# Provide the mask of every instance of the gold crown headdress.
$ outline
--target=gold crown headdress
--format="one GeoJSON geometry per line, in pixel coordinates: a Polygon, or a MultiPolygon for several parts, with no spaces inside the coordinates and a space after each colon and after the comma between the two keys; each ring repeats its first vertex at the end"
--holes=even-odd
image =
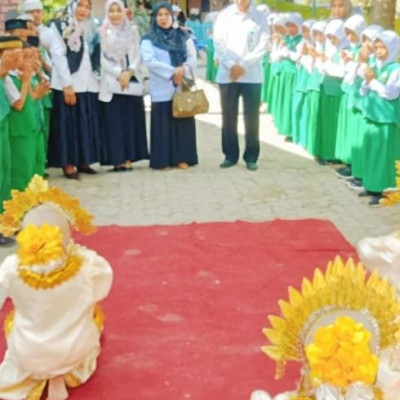
{"type": "Polygon", "coordinates": [[[12,236],[21,229],[23,220],[28,211],[40,205],[49,203],[61,211],[67,218],[74,229],[84,234],[90,234],[95,232],[96,228],[92,223],[93,216],[88,213],[85,209],[81,208],[79,200],[70,196],[66,193],[57,187],[50,187],[47,181],[36,174],[32,179],[27,187],[24,191],[13,190],[11,193],[12,200],[4,201],[4,212],[0,216],[0,232],[6,236],[12,236]]]}
{"type": "MultiPolygon", "coordinates": [[[[400,304],[396,294],[396,288],[385,279],[381,278],[376,271],[367,278],[367,272],[361,263],[356,265],[351,258],[344,264],[340,257],[329,263],[324,274],[320,269],[316,269],[312,281],[303,277],[301,291],[289,286],[289,301],[280,300],[279,305],[282,316],[269,315],[271,327],[262,329],[271,344],[263,347],[263,352],[277,362],[276,376],[277,380],[283,376],[286,362],[290,360],[302,361],[304,371],[297,398],[313,399],[313,389],[310,393],[310,386],[314,371],[310,370],[310,353],[321,355],[321,349],[315,349],[315,342],[327,340],[331,345],[333,339],[329,337],[329,332],[322,332],[324,328],[335,329],[348,329],[349,324],[358,331],[355,337],[362,337],[368,345],[363,347],[363,356],[370,365],[375,364],[374,355],[378,355],[380,350],[397,344],[400,339],[400,322],[398,317],[400,313],[400,304]]],[[[320,358],[325,360],[330,357],[326,354],[322,354],[320,358]]]]}

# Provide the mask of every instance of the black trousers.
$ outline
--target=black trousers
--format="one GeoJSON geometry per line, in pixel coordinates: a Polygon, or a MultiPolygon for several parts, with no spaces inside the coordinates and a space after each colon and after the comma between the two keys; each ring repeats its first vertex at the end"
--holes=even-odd
{"type": "Polygon", "coordinates": [[[259,141],[259,111],[261,91],[261,84],[255,83],[235,83],[219,84],[222,112],[222,149],[225,156],[225,159],[233,163],[237,162],[239,158],[239,147],[237,125],[238,121],[239,101],[241,95],[243,99],[245,134],[245,150],[243,156],[244,162],[257,162],[259,155],[260,148],[259,141]]]}

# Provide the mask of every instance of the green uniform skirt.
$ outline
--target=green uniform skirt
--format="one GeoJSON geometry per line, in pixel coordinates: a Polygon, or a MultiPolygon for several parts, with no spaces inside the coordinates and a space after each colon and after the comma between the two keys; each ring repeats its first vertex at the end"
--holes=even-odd
{"type": "Polygon", "coordinates": [[[362,151],[362,158],[363,186],[367,191],[380,192],[387,188],[396,186],[396,172],[395,165],[396,161],[400,160],[400,136],[399,127],[394,124],[381,124],[375,123],[369,120],[365,120],[361,127],[364,129],[364,139],[362,151]]]}
{"type": "Polygon", "coordinates": [[[275,124],[278,130],[278,133],[284,136],[288,137],[292,137],[292,113],[293,97],[297,79],[297,73],[290,71],[282,71],[279,79],[280,81],[278,95],[277,99],[278,103],[276,109],[275,124]]]}
{"type": "Polygon", "coordinates": [[[206,80],[208,81],[215,82],[215,79],[217,74],[218,68],[215,64],[214,57],[214,53],[215,49],[214,48],[214,43],[213,41],[210,37],[207,42],[207,55],[206,76],[206,80]]]}
{"type": "Polygon", "coordinates": [[[268,89],[270,77],[271,65],[269,61],[269,55],[267,54],[264,59],[263,64],[263,76],[264,78],[261,93],[261,102],[264,103],[268,103],[267,98],[268,100],[268,89]]]}
{"type": "Polygon", "coordinates": [[[3,210],[3,201],[10,199],[11,187],[11,157],[10,148],[9,125],[8,119],[6,116],[0,123],[0,212],[4,211],[3,210]]]}
{"type": "Polygon", "coordinates": [[[321,88],[321,95],[319,115],[318,132],[317,134],[320,138],[320,147],[318,156],[324,160],[328,160],[330,161],[335,160],[335,153],[337,133],[339,111],[341,100],[341,96],[333,96],[326,93],[323,86],[321,88]]]}
{"type": "Polygon", "coordinates": [[[305,142],[306,140],[306,148],[310,155],[315,156],[319,156],[320,141],[320,137],[318,135],[319,120],[319,116],[320,100],[321,96],[319,91],[308,91],[306,98],[306,107],[307,113],[309,117],[307,122],[306,135],[305,142]]]}
{"type": "Polygon", "coordinates": [[[362,153],[365,129],[364,125],[366,121],[363,117],[361,111],[355,110],[353,113],[353,134],[351,148],[351,172],[354,177],[359,179],[363,179],[362,163],[363,161],[362,153]]]}

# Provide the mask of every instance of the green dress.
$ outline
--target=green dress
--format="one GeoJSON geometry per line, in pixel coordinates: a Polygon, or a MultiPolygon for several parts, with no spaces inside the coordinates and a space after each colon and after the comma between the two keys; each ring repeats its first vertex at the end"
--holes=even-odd
{"type": "Polygon", "coordinates": [[[311,75],[307,69],[302,65],[300,65],[298,73],[298,77],[293,97],[292,110],[292,136],[293,142],[299,144],[303,147],[306,147],[307,126],[308,122],[307,101],[307,86],[311,75]]]}
{"type": "MultiPolygon", "coordinates": [[[[293,97],[295,90],[298,74],[298,69],[296,63],[288,58],[282,60],[282,69],[279,78],[279,87],[277,99],[279,109],[277,113],[276,112],[275,123],[279,134],[288,137],[292,137],[292,115],[293,97]]],[[[285,36],[285,43],[289,51],[296,51],[297,46],[302,39],[301,35],[293,37],[289,36],[285,36]]]]}
{"type": "Polygon", "coordinates": [[[10,199],[11,185],[11,158],[10,149],[9,126],[8,116],[11,110],[5,91],[4,79],[0,77],[0,212],[3,212],[3,201],[10,199]]]}
{"type": "MultiPolygon", "coordinates": [[[[355,178],[362,179],[363,175],[362,167],[363,163],[362,158],[362,150],[363,146],[364,136],[365,129],[362,129],[363,124],[364,120],[362,112],[363,108],[364,96],[361,95],[360,91],[362,84],[362,78],[357,77],[354,83],[354,90],[349,100],[349,106],[353,108],[354,114],[353,140],[351,144],[351,170],[352,174],[355,178]]],[[[371,56],[368,63],[371,67],[375,66],[376,62],[375,56],[371,56]]]]}
{"type": "MultiPolygon", "coordinates": [[[[343,79],[325,75],[321,85],[321,92],[318,129],[317,134],[319,137],[319,142],[320,144],[317,156],[324,160],[331,161],[335,160],[335,153],[338,123],[339,111],[342,95],[341,85],[343,79]]],[[[338,51],[332,58],[333,63],[338,63],[340,59],[340,54],[338,51]]]]}
{"type": "Polygon", "coordinates": [[[268,90],[270,75],[271,69],[271,65],[269,59],[269,53],[266,53],[266,54],[263,61],[263,81],[261,93],[261,102],[263,103],[267,103],[268,95],[268,90]]]}
{"type": "Polygon", "coordinates": [[[320,101],[321,95],[320,95],[322,80],[323,82],[323,76],[315,66],[308,80],[306,88],[307,92],[305,103],[305,107],[308,117],[306,131],[306,136],[305,140],[306,144],[306,148],[310,155],[317,157],[319,156],[320,140],[318,132],[320,101]]]}
{"type": "Polygon", "coordinates": [[[212,38],[209,38],[207,42],[207,55],[206,76],[206,80],[211,82],[215,82],[216,76],[218,71],[218,67],[215,64],[214,56],[215,50],[214,43],[212,38]]]}
{"type": "MultiPolygon", "coordinates": [[[[335,152],[335,158],[347,164],[351,164],[352,145],[354,141],[355,131],[359,122],[357,118],[358,116],[356,111],[353,107],[353,103],[352,98],[355,90],[359,89],[358,84],[349,85],[349,84],[343,81],[341,87],[343,94],[339,110],[338,125],[335,152]]],[[[355,62],[357,62],[361,46],[354,46],[349,49],[355,62]]]]}
{"type": "MultiPolygon", "coordinates": [[[[34,100],[28,93],[23,109],[19,111],[11,109],[9,116],[11,154],[11,185],[12,189],[24,190],[34,174],[44,175],[44,154],[43,121],[42,107],[39,101],[34,100]]],[[[21,80],[15,76],[10,76],[16,87],[21,91],[22,84],[21,80]]]]}
{"type": "MultiPolygon", "coordinates": [[[[363,109],[364,121],[362,125],[364,132],[364,138],[362,152],[363,166],[363,186],[367,191],[376,192],[381,192],[387,188],[396,186],[396,172],[395,165],[396,161],[400,160],[400,97],[393,100],[388,100],[381,97],[373,90],[369,90],[365,97],[363,109]]],[[[381,83],[386,84],[392,72],[400,68],[399,63],[391,63],[379,68],[375,68],[375,73],[377,78],[381,83]]]]}

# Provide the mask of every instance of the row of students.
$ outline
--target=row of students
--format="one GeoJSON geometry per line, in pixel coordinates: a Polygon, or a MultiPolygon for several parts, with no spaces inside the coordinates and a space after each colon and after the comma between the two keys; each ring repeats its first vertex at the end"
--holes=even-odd
{"type": "Polygon", "coordinates": [[[362,15],[354,15],[345,20],[333,19],[326,21],[303,21],[300,14],[273,15],[271,43],[264,87],[264,97],[279,133],[288,139],[302,146],[322,164],[342,162],[348,166],[337,171],[340,176],[353,179],[348,184],[353,188],[363,190],[359,196],[371,196],[370,205],[379,205],[383,190],[395,186],[395,162],[400,159],[400,98],[400,67],[397,62],[399,51],[399,37],[394,31],[385,31],[377,25],[367,27],[362,15]]]}
{"type": "MultiPolygon", "coordinates": [[[[90,15],[91,4],[89,0],[71,0],[62,16],[51,24],[52,44],[46,49],[50,52],[52,68],[51,74],[52,106],[48,144],[47,167],[61,167],[67,178],[78,179],[80,173],[93,174],[97,172],[90,165],[99,162],[105,165],[113,165],[116,172],[130,170],[133,162],[150,158],[150,166],[158,170],[176,166],[185,169],[197,163],[196,135],[194,118],[176,120],[172,115],[172,97],[186,75],[196,66],[196,52],[192,41],[184,29],[172,27],[173,11],[167,2],[155,10],[151,27],[141,44],[137,28],[128,20],[123,2],[119,0],[107,0],[105,7],[105,18],[99,30],[90,15]],[[151,147],[150,156],[148,151],[143,94],[143,75],[141,71],[141,57],[147,66],[150,74],[150,92],[152,100],[152,111],[150,141],[151,147]],[[163,16],[157,15],[161,7],[163,16]]],[[[35,3],[37,8],[41,3],[37,0],[26,0],[35,3]]],[[[22,37],[23,31],[14,32],[22,37]]],[[[31,37],[29,32],[24,39],[31,37]]]]}

